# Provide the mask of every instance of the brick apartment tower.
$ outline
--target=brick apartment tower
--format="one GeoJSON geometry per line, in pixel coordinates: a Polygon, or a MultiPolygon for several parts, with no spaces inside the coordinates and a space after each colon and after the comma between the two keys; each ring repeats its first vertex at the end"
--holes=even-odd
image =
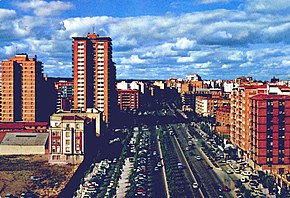
{"type": "Polygon", "coordinates": [[[280,95],[271,95],[259,94],[251,97],[250,120],[250,164],[253,168],[261,170],[267,170],[274,173],[278,174],[282,174],[290,171],[290,96],[280,95]]]}
{"type": "Polygon", "coordinates": [[[16,54],[15,57],[2,61],[2,96],[1,103],[2,109],[0,119],[1,122],[15,122],[19,121],[28,122],[34,122],[38,121],[41,116],[40,113],[42,107],[40,105],[40,99],[41,91],[39,90],[43,81],[42,66],[42,62],[38,61],[36,56],[33,58],[29,58],[27,54],[16,54]]]}
{"type": "Polygon", "coordinates": [[[73,37],[73,66],[74,88],[74,108],[77,109],[96,108],[103,112],[104,120],[108,125],[111,121],[112,113],[117,107],[117,94],[115,89],[116,83],[116,71],[115,64],[112,60],[112,47],[111,38],[106,36],[100,36],[94,33],[86,36],[73,37]]]}
{"type": "Polygon", "coordinates": [[[232,143],[237,146],[238,150],[238,156],[240,157],[249,158],[249,148],[250,144],[249,139],[250,114],[250,97],[260,93],[262,94],[267,92],[267,85],[258,85],[241,85],[240,87],[233,89],[230,97],[231,99],[230,104],[231,108],[230,113],[230,120],[231,124],[230,129],[230,138],[232,143]]]}

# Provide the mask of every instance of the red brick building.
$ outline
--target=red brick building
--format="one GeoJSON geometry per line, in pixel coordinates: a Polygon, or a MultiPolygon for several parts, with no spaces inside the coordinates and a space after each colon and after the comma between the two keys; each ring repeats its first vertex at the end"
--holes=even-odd
{"type": "Polygon", "coordinates": [[[134,90],[128,89],[126,90],[118,90],[118,101],[119,107],[121,110],[132,109],[138,109],[139,107],[139,92],[138,90],[134,90]]]}
{"type": "Polygon", "coordinates": [[[27,54],[16,54],[15,57],[2,61],[2,80],[1,111],[0,122],[15,122],[19,121],[28,122],[44,121],[39,119],[43,116],[41,112],[44,104],[41,104],[43,91],[42,92],[41,88],[44,83],[44,80],[42,72],[42,62],[38,61],[36,56],[30,59],[27,54]]]}
{"type": "Polygon", "coordinates": [[[216,119],[217,125],[215,129],[218,134],[223,135],[229,135],[230,133],[230,123],[231,125],[230,118],[230,107],[229,105],[225,105],[220,107],[216,110],[216,119]]]}
{"type": "Polygon", "coordinates": [[[81,109],[85,111],[88,108],[96,108],[104,113],[104,119],[107,124],[109,124],[114,111],[117,107],[117,94],[115,90],[116,82],[116,68],[112,58],[112,41],[110,37],[106,36],[100,36],[97,34],[93,33],[83,36],[73,37],[73,66],[74,88],[74,109],[81,109]]]}
{"type": "Polygon", "coordinates": [[[256,169],[268,170],[273,173],[281,174],[290,171],[290,96],[280,95],[273,95],[259,94],[251,97],[250,115],[250,164],[256,169]]]}
{"type": "Polygon", "coordinates": [[[65,111],[69,111],[72,107],[73,103],[73,83],[74,82],[65,80],[61,80],[57,82],[54,82],[54,86],[57,91],[57,98],[56,111],[61,110],[65,111]]]}

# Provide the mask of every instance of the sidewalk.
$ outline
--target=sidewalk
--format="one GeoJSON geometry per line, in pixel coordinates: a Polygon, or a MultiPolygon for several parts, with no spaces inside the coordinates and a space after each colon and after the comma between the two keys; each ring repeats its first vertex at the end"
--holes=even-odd
{"type": "Polygon", "coordinates": [[[128,157],[127,159],[126,157],[125,162],[125,163],[123,167],[123,171],[121,175],[121,179],[118,181],[118,185],[116,193],[117,197],[118,198],[122,198],[126,196],[126,192],[129,186],[130,186],[129,179],[130,171],[132,170],[133,166],[133,162],[130,162],[128,157]]]}

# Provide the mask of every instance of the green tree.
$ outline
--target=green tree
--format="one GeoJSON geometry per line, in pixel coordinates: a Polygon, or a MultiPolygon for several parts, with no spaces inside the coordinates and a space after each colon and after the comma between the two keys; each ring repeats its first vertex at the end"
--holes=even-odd
{"type": "Polygon", "coordinates": [[[281,190],[279,195],[277,196],[280,198],[284,198],[289,196],[289,191],[286,186],[283,186],[281,190]]]}
{"type": "Polygon", "coordinates": [[[273,192],[274,183],[273,176],[269,175],[268,176],[266,179],[266,185],[269,190],[270,193],[274,193],[273,192]]]}
{"type": "Polygon", "coordinates": [[[251,194],[250,190],[246,189],[244,194],[245,196],[245,198],[251,198],[251,194]]]}
{"type": "Polygon", "coordinates": [[[242,182],[240,180],[236,180],[235,182],[235,186],[238,188],[240,188],[242,186],[242,182]]]}

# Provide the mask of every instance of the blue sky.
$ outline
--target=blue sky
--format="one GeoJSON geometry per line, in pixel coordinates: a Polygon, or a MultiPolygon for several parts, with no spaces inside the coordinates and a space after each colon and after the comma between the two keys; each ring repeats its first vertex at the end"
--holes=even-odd
{"type": "Polygon", "coordinates": [[[278,0],[176,0],[169,1],[165,0],[77,0],[73,1],[65,0],[59,1],[37,0],[0,0],[0,61],[13,56],[17,53],[27,53],[31,56],[37,55],[40,61],[44,62],[44,73],[54,77],[71,77],[71,36],[83,36],[92,31],[104,36],[110,36],[113,41],[113,58],[117,68],[117,78],[152,79],[166,79],[172,77],[182,78],[189,73],[198,73],[204,79],[233,79],[241,75],[252,76],[258,80],[268,80],[274,76],[284,80],[290,80],[290,1],[278,0]]]}

